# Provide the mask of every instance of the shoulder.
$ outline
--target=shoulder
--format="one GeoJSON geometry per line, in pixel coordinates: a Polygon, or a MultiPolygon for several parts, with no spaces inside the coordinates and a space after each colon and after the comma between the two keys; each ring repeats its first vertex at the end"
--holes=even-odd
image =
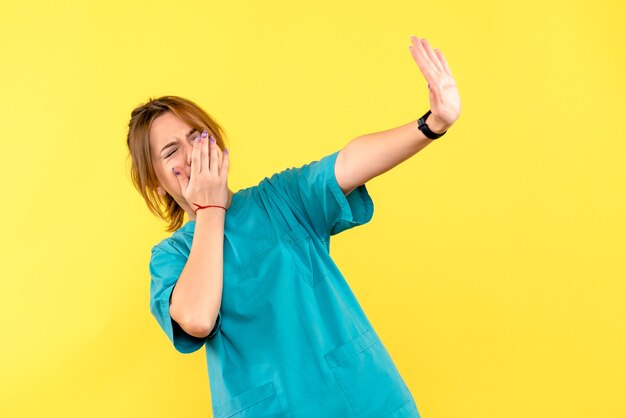
{"type": "Polygon", "coordinates": [[[330,176],[334,177],[334,169],[336,160],[341,150],[341,148],[314,160],[287,167],[263,179],[257,186],[262,190],[269,190],[283,192],[290,189],[297,189],[305,185],[314,185],[318,182],[324,183],[330,176]]]}
{"type": "Polygon", "coordinates": [[[161,240],[151,247],[151,252],[152,256],[159,255],[165,255],[169,254],[173,257],[185,255],[185,248],[187,247],[185,234],[189,233],[189,229],[193,226],[187,223],[172,233],[172,235],[161,240]]]}

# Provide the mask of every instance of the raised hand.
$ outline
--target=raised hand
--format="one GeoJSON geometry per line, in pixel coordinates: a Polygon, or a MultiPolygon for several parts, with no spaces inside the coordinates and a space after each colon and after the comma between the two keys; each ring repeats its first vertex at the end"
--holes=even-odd
{"type": "Polygon", "coordinates": [[[440,50],[436,48],[433,50],[427,40],[423,38],[421,39],[413,35],[411,37],[412,45],[408,47],[414,59],[428,83],[431,114],[428,117],[427,122],[430,129],[436,132],[442,132],[446,130],[459,118],[461,110],[461,102],[457,86],[447,62],[440,50]]]}

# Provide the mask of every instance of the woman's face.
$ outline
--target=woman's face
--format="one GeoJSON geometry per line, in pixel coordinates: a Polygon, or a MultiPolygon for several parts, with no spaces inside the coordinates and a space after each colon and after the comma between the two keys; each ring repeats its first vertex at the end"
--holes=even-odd
{"type": "MultiPolygon", "coordinates": [[[[182,195],[181,187],[177,178],[172,169],[173,168],[185,173],[189,177],[190,173],[193,142],[200,133],[193,128],[173,113],[169,111],[157,117],[152,124],[149,137],[151,158],[153,167],[159,183],[157,190],[160,196],[171,195],[180,206],[189,213],[194,213],[182,195]]],[[[208,130],[209,135],[214,134],[208,130]]]]}

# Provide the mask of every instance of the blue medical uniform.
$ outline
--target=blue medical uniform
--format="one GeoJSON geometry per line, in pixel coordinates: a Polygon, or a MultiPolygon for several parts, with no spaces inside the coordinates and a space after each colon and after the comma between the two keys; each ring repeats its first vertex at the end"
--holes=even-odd
{"type": "Polygon", "coordinates": [[[214,418],[272,417],[317,418],[357,417],[362,418],[420,418],[413,396],[343,276],[329,254],[330,236],[370,221],[375,207],[364,184],[345,197],[336,180],[334,168],[339,150],[316,161],[266,177],[256,185],[236,192],[226,213],[224,231],[223,292],[221,306],[214,329],[207,338],[197,338],[186,333],[169,315],[169,302],[172,291],[189,255],[196,221],[189,221],[171,235],[152,247],[151,265],[150,310],[178,352],[189,354],[205,346],[214,418]]]}

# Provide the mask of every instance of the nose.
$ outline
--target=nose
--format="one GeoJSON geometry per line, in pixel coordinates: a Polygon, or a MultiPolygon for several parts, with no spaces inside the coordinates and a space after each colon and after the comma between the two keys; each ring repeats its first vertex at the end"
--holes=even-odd
{"type": "Polygon", "coordinates": [[[186,162],[188,166],[191,166],[191,162],[193,147],[193,145],[189,144],[187,144],[185,148],[186,152],[186,162]]]}

